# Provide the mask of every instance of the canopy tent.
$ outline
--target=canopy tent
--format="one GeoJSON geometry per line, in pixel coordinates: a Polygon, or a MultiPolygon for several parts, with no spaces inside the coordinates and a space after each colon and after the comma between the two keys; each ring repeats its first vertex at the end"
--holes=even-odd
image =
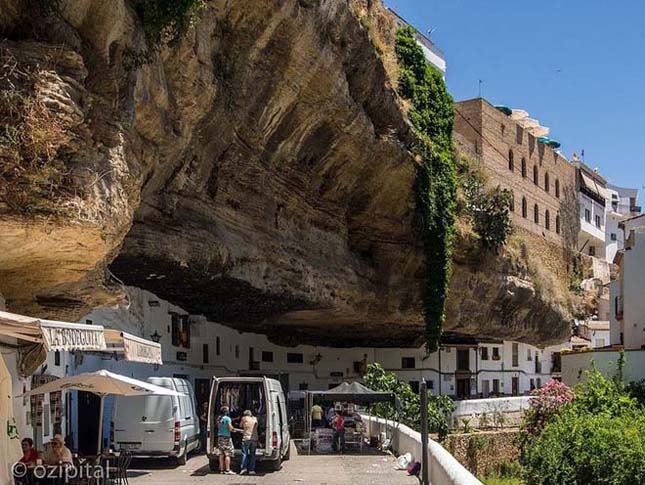
{"type": "Polygon", "coordinates": [[[330,402],[341,401],[352,402],[358,404],[371,404],[379,402],[388,402],[395,403],[395,397],[393,393],[374,391],[359,382],[345,382],[333,388],[326,391],[310,391],[309,393],[315,400],[330,402]]]}
{"type": "MultiPolygon", "coordinates": [[[[305,396],[305,402],[307,417],[305,421],[307,424],[306,431],[310,434],[312,430],[312,421],[311,412],[314,402],[338,402],[336,401],[349,402],[361,405],[366,405],[378,403],[389,403],[393,404],[398,412],[399,406],[396,397],[394,393],[375,391],[358,382],[344,382],[339,385],[326,391],[306,391],[305,396]]],[[[311,453],[311,440],[308,447],[308,452],[311,453]]]]}
{"type": "Polygon", "coordinates": [[[126,360],[157,364],[162,364],[160,344],[117,330],[107,329],[100,325],[88,325],[41,319],[0,311],[0,338],[6,343],[12,344],[18,348],[20,356],[20,373],[26,377],[32,374],[44,361],[48,351],[71,351],[75,350],[107,352],[124,352],[126,360]]]}
{"type": "Polygon", "coordinates": [[[103,410],[104,398],[108,395],[131,396],[151,395],[168,396],[175,396],[184,395],[173,390],[104,370],[100,370],[92,373],[82,373],[77,375],[64,377],[35,388],[19,397],[35,395],[67,390],[88,391],[101,397],[99,418],[98,423],[99,427],[97,451],[101,453],[103,410]]]}

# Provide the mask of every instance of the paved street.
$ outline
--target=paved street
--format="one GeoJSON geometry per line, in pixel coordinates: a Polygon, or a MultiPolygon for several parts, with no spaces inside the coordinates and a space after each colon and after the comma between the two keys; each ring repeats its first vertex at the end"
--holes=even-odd
{"type": "Polygon", "coordinates": [[[406,472],[394,469],[394,457],[387,455],[325,455],[313,456],[299,455],[293,447],[290,460],[284,463],[280,471],[272,473],[259,467],[257,476],[229,476],[209,472],[207,459],[204,454],[190,458],[186,466],[176,467],[166,462],[149,460],[133,462],[129,473],[130,483],[134,485],[150,483],[180,483],[251,484],[290,484],[294,483],[311,484],[348,484],[357,485],[361,484],[414,485],[418,483],[416,478],[408,476],[406,472]]]}

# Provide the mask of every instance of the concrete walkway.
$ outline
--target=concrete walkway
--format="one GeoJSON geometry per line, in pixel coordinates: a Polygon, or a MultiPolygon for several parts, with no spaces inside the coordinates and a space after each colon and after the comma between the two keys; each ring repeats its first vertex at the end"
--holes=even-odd
{"type": "Polygon", "coordinates": [[[186,466],[178,467],[170,465],[166,462],[149,460],[134,462],[128,474],[132,485],[151,483],[208,483],[233,485],[238,484],[323,484],[334,485],[338,484],[355,485],[363,484],[404,485],[415,485],[419,483],[416,478],[408,476],[406,472],[394,469],[395,462],[393,456],[380,454],[358,455],[351,454],[343,455],[318,455],[314,456],[300,455],[293,446],[290,460],[283,463],[282,469],[277,472],[270,472],[259,466],[257,476],[223,475],[209,472],[207,458],[203,455],[190,458],[186,466]]]}

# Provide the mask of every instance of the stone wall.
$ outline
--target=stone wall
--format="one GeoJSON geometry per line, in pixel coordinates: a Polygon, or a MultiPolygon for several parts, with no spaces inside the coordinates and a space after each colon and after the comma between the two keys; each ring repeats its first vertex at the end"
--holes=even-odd
{"type": "Polygon", "coordinates": [[[519,457],[518,431],[493,431],[487,432],[456,434],[449,435],[444,443],[444,447],[463,465],[472,473],[477,476],[484,476],[500,472],[502,467],[517,462],[519,457]]]}
{"type": "Polygon", "coordinates": [[[492,185],[498,185],[513,190],[514,201],[513,224],[561,244],[562,238],[556,229],[558,217],[560,226],[565,225],[562,215],[566,192],[575,190],[575,168],[563,157],[546,145],[537,142],[537,138],[530,134],[509,117],[481,98],[456,103],[455,122],[455,138],[459,152],[472,157],[473,152],[477,155],[475,159],[482,163],[492,185]],[[538,210],[538,223],[534,222],[534,208],[537,204],[538,210]],[[526,199],[526,215],[522,216],[522,200],[526,199]],[[534,168],[538,171],[537,185],[534,181],[534,168]],[[509,165],[512,152],[513,171],[509,165]],[[549,219],[549,228],[546,227],[547,211],[549,219]],[[523,159],[526,167],[524,175],[522,169],[523,159]]]}

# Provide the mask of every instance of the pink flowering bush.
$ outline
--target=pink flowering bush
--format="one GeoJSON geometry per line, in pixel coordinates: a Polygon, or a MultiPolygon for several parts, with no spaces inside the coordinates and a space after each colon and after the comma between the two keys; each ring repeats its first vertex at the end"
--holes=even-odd
{"type": "Polygon", "coordinates": [[[571,388],[559,381],[551,379],[541,388],[531,392],[532,399],[529,402],[530,408],[525,412],[523,430],[532,436],[539,432],[551,418],[558,414],[563,407],[574,399],[574,393],[571,388]]]}

